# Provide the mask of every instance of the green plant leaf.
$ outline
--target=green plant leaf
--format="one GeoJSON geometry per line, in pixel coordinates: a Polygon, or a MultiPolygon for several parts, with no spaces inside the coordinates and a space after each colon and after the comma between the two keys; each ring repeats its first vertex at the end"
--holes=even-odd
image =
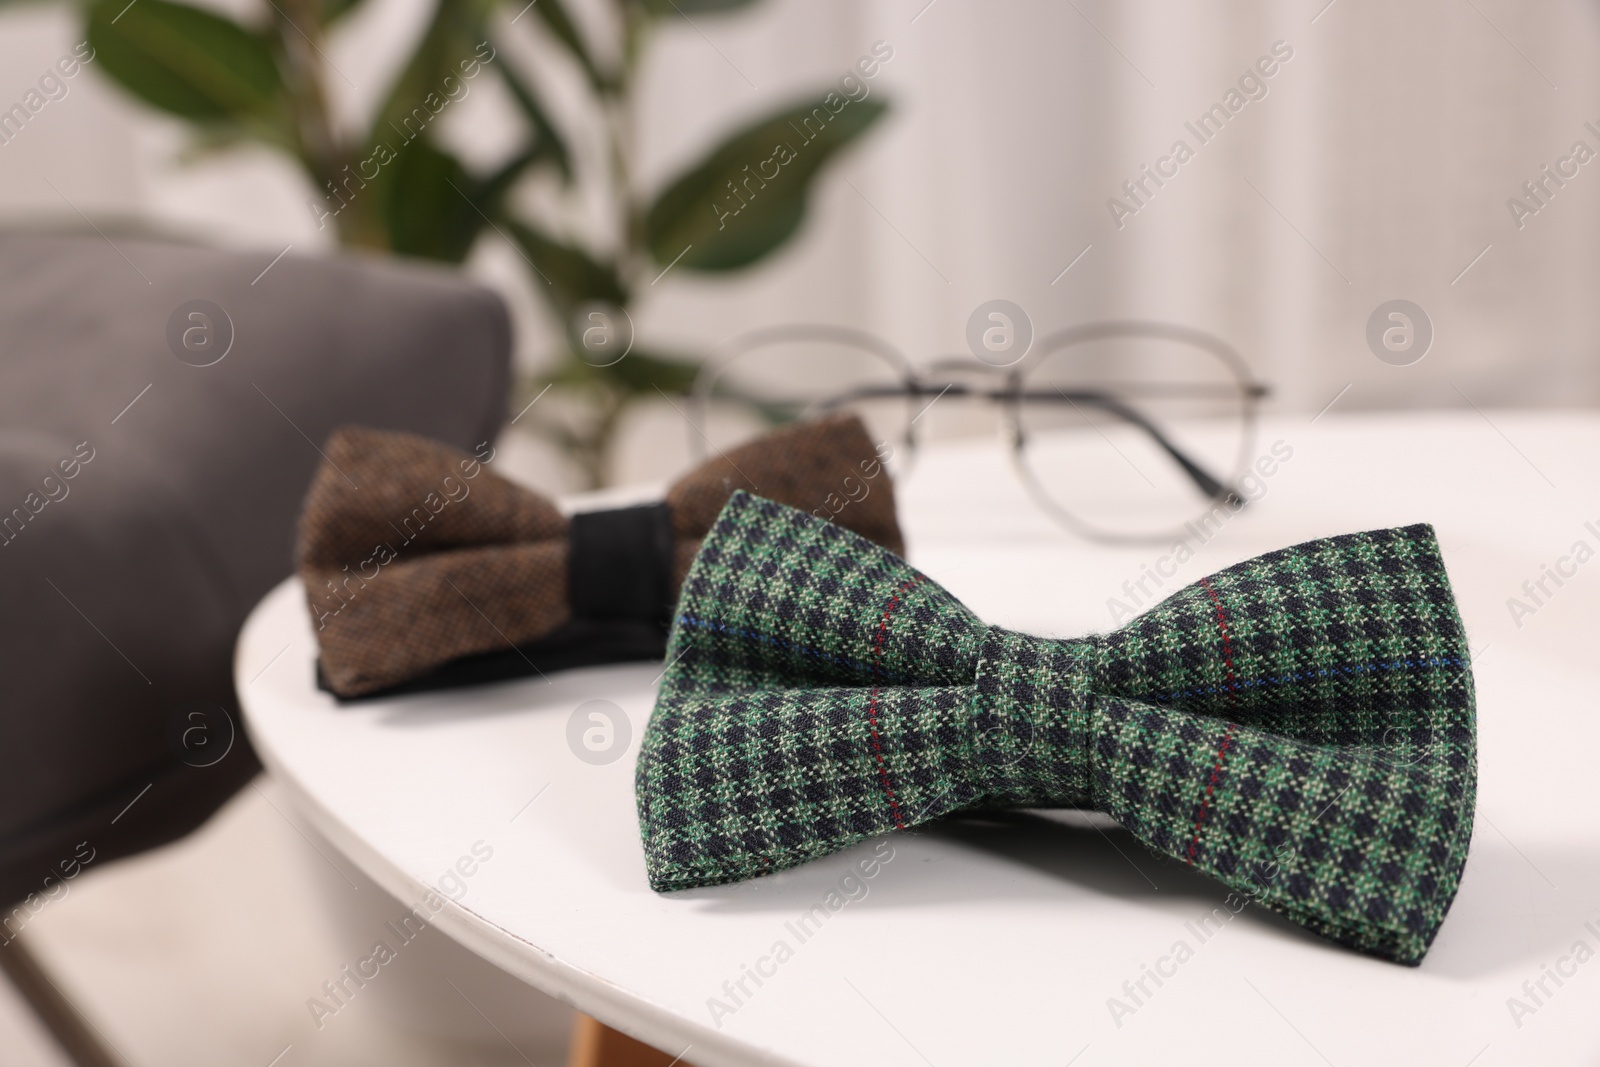
{"type": "Polygon", "coordinates": [[[320,14],[323,26],[330,25],[350,13],[361,4],[363,0],[322,0],[320,14]]]}
{"type": "Polygon", "coordinates": [[[384,195],[384,222],[393,252],[455,263],[463,260],[486,222],[477,201],[478,185],[457,158],[433,145],[427,138],[419,138],[406,146],[386,169],[384,195]]]}
{"type": "Polygon", "coordinates": [[[433,126],[456,100],[463,99],[497,53],[487,41],[486,18],[494,0],[435,0],[432,16],[415,49],[377,110],[364,159],[355,167],[372,187],[362,189],[354,220],[377,219],[389,247],[403,253],[456,262],[465,256],[485,220],[474,208],[477,185],[457,159],[437,148],[433,126]]]}
{"type": "Polygon", "coordinates": [[[640,7],[651,14],[659,16],[678,14],[716,13],[734,10],[749,6],[755,0],[636,0],[640,7]]]}
{"type": "Polygon", "coordinates": [[[546,149],[539,144],[535,144],[504,163],[494,172],[480,182],[474,199],[483,209],[485,215],[491,218],[504,214],[501,202],[507,192],[526,169],[546,156],[546,149]]]}
{"type": "Polygon", "coordinates": [[[368,147],[384,142],[396,150],[428,128],[436,116],[450,104],[451,84],[464,85],[481,75],[483,65],[493,60],[496,54],[487,39],[486,18],[494,0],[437,0],[432,18],[409,61],[395,81],[377,113],[368,147]]]}
{"type": "Polygon", "coordinates": [[[253,118],[274,120],[282,113],[284,86],[269,38],[210,12],[168,0],[142,0],[128,7],[125,0],[107,0],[88,8],[87,40],[95,50],[96,65],[139,98],[163,110],[195,121],[253,118]]]}
{"type": "Polygon", "coordinates": [[[456,157],[438,146],[430,126],[422,125],[427,111],[399,131],[358,165],[355,172],[368,179],[354,193],[368,199],[351,205],[368,211],[375,205],[387,247],[398,253],[452,262],[464,260],[481,231],[499,212],[505,194],[528,167],[549,154],[549,145],[541,141],[533,144],[481,179],[474,177],[456,157]]]}
{"type": "Polygon", "coordinates": [[[376,193],[381,197],[384,227],[390,248],[397,253],[457,263],[462,261],[497,211],[500,199],[523,170],[540,156],[536,147],[514,157],[484,179],[476,179],[455,156],[423,137],[412,142],[378,175],[376,193]]]}
{"type": "Polygon", "coordinates": [[[620,393],[629,398],[648,395],[654,398],[657,389],[669,396],[685,394],[691,388],[700,366],[689,357],[649,352],[636,348],[616,363],[605,366],[594,366],[568,350],[554,368],[538,379],[542,383],[549,383],[572,389],[604,389],[620,393]]]}
{"type": "Polygon", "coordinates": [[[613,267],[596,261],[582,250],[559,242],[515,219],[507,219],[503,226],[536,272],[532,283],[550,300],[569,333],[573,314],[584,304],[591,301],[601,301],[619,306],[626,305],[628,296],[613,267]]]}
{"type": "Polygon", "coordinates": [[[627,391],[634,394],[653,395],[657,389],[669,395],[686,393],[692,386],[700,368],[698,364],[686,357],[647,352],[636,349],[616,363],[602,369],[627,391]]]}
{"type": "Polygon", "coordinates": [[[496,65],[499,74],[523,113],[535,130],[537,138],[536,148],[540,149],[541,158],[548,158],[561,173],[564,180],[570,184],[573,178],[571,156],[565,141],[550,119],[531,86],[516,72],[508,59],[502,59],[496,65]]]}
{"type": "Polygon", "coordinates": [[[741,268],[773,252],[798,231],[804,216],[807,194],[814,176],[835,153],[859,136],[884,113],[888,105],[875,100],[848,101],[839,94],[831,93],[817,101],[783,110],[734,134],[701,163],[671,183],[648,210],[644,225],[646,243],[656,262],[700,271],[723,271],[741,268]],[[844,102],[836,111],[829,102],[844,102]]]}
{"type": "Polygon", "coordinates": [[[583,69],[591,85],[597,89],[603,89],[607,83],[604,75],[600,72],[574,23],[561,0],[534,0],[533,9],[547,29],[568,49],[583,69]]]}

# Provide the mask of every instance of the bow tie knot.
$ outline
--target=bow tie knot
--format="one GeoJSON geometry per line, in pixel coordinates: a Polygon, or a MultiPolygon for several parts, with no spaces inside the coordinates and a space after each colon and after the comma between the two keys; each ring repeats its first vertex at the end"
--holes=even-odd
{"type": "Polygon", "coordinates": [[[1091,805],[1090,744],[1100,650],[1092,641],[1048,639],[991,626],[984,635],[972,689],[971,726],[976,735],[972,774],[986,807],[1078,807],[1091,805]]]}

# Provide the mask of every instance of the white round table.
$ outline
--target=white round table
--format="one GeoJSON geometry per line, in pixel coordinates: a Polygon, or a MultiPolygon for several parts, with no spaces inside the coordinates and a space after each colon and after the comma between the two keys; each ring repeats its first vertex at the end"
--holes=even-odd
{"type": "MultiPolygon", "coordinates": [[[[497,966],[612,1026],[695,1064],[1088,1065],[1120,1063],[1429,1064],[1596,1063],[1600,1056],[1600,667],[1595,623],[1600,614],[1599,419],[1587,415],[1467,413],[1268,419],[1257,445],[1291,448],[1257,503],[1234,518],[1164,585],[1167,592],[1253,554],[1322,535],[1420,521],[1434,522],[1477,659],[1480,777],[1475,833],[1459,896],[1423,965],[1414,970],[1366,958],[1314,938],[1253,907],[1232,916],[1222,887],[1152,854],[1100,820],[1055,814],[902,832],[787,872],[733,886],[658,896],[647,887],[632,792],[634,761],[661,665],[638,664],[341,706],[313,685],[313,632],[298,584],[286,581],[259,604],[239,639],[234,672],[247,728],[261,758],[307,819],[368,875],[409,905],[435,899],[434,925],[497,966]],[[627,749],[602,766],[580,760],[566,740],[573,710],[595,698],[615,702],[631,721],[627,749]]],[[[1035,510],[991,440],[934,447],[898,491],[911,560],[992,623],[1062,637],[1113,626],[1110,607],[1166,550],[1093,546],[1063,533],[1035,510]]]]}

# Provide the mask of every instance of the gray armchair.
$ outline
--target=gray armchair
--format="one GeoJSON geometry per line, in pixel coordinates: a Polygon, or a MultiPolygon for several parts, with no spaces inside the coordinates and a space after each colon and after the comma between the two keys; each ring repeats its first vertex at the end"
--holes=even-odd
{"type": "Polygon", "coordinates": [[[0,687],[0,905],[0,944],[15,938],[56,881],[122,856],[173,840],[199,825],[260,768],[238,723],[230,666],[235,635],[255,601],[291,571],[294,522],[327,433],[344,422],[409,430],[469,448],[494,436],[502,421],[508,392],[510,337],[507,314],[497,296],[438,269],[389,261],[247,254],[90,233],[86,235],[0,234],[0,687]]]}

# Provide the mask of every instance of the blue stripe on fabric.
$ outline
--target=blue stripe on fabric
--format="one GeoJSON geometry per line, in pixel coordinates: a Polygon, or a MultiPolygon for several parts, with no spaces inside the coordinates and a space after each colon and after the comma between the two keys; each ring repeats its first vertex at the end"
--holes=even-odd
{"type": "Polygon", "coordinates": [[[876,666],[836,656],[763,633],[687,616],[679,616],[678,623],[694,628],[727,634],[766,643],[788,651],[795,652],[829,662],[834,664],[885,676],[892,679],[898,679],[900,675],[882,670],[876,666]]]}
{"type": "Polygon", "coordinates": [[[1154,699],[1162,701],[1199,695],[1213,695],[1218,693],[1267,685],[1301,681],[1314,678],[1367,673],[1377,671],[1415,667],[1464,666],[1463,661],[1457,657],[1441,657],[1422,660],[1404,660],[1326,669],[1253,679],[1232,685],[1204,687],[1157,695],[1154,699]]]}

